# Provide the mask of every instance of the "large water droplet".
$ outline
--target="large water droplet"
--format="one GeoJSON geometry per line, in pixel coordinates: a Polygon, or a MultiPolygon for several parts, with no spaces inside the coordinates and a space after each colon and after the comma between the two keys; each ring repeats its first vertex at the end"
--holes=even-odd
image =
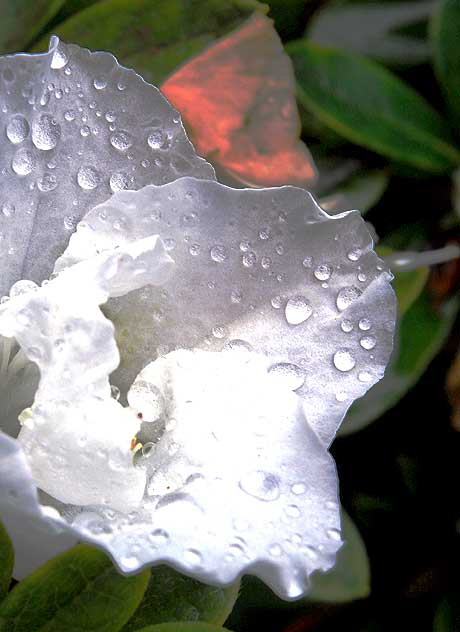
{"type": "Polygon", "coordinates": [[[214,246],[210,249],[210,255],[212,260],[218,263],[222,263],[227,257],[227,251],[225,247],[225,246],[219,244],[214,246]]]}
{"type": "Polygon", "coordinates": [[[255,253],[251,251],[243,255],[242,260],[243,265],[248,268],[253,267],[257,260],[257,257],[255,253]]]}
{"type": "Polygon", "coordinates": [[[162,130],[155,130],[148,135],[147,142],[150,147],[155,150],[166,148],[167,144],[167,138],[162,130]]]}
{"type": "Polygon", "coordinates": [[[320,281],[324,281],[328,280],[331,276],[332,272],[332,266],[328,264],[321,264],[319,265],[318,265],[314,272],[314,276],[320,281]]]}
{"type": "Polygon", "coordinates": [[[341,371],[345,372],[349,371],[354,368],[356,362],[352,355],[351,355],[349,351],[345,350],[338,350],[334,355],[333,361],[336,368],[341,371]]]}
{"type": "Polygon", "coordinates": [[[313,311],[311,306],[305,298],[301,296],[297,296],[288,300],[285,309],[285,314],[287,322],[292,325],[296,325],[300,324],[304,322],[311,316],[313,311]]]}
{"type": "Polygon", "coordinates": [[[64,67],[68,62],[68,57],[61,44],[60,43],[53,54],[50,65],[51,69],[60,69],[64,67]]]}
{"type": "Polygon", "coordinates": [[[110,142],[112,146],[116,149],[120,151],[125,151],[129,149],[133,144],[133,140],[130,134],[125,131],[121,130],[114,133],[110,138],[110,142]]]}
{"type": "Polygon", "coordinates": [[[77,174],[77,182],[81,188],[87,190],[91,190],[97,187],[101,180],[100,175],[96,168],[87,165],[80,168],[77,174]]]}
{"type": "Polygon", "coordinates": [[[370,350],[374,348],[376,344],[376,339],[372,336],[366,336],[362,338],[361,337],[360,343],[363,348],[367,350],[370,350]]]}
{"type": "Polygon", "coordinates": [[[26,149],[21,149],[16,152],[13,158],[12,163],[12,168],[16,174],[23,176],[28,174],[32,172],[35,166],[35,159],[32,152],[26,149]]]}
{"type": "Polygon", "coordinates": [[[302,386],[303,386],[305,379],[305,375],[301,368],[295,364],[282,362],[284,363],[277,363],[270,367],[268,371],[270,375],[275,376],[278,382],[290,390],[296,390],[302,386]]]}
{"type": "Polygon", "coordinates": [[[357,300],[361,296],[362,292],[360,289],[354,286],[348,286],[341,289],[338,293],[336,301],[337,308],[341,311],[345,310],[347,308],[357,300]]]}
{"type": "Polygon", "coordinates": [[[24,141],[27,137],[29,133],[29,124],[23,115],[17,115],[12,117],[8,123],[6,129],[6,134],[8,139],[14,144],[18,144],[24,141]]]}
{"type": "Polygon", "coordinates": [[[37,184],[39,190],[43,192],[48,192],[54,190],[57,186],[57,177],[53,174],[45,173],[42,177],[38,179],[37,184]]]}
{"type": "Polygon", "coordinates": [[[51,115],[45,114],[41,114],[32,124],[32,141],[37,148],[43,150],[50,150],[57,146],[61,133],[61,130],[59,125],[51,115]]]}
{"type": "Polygon", "coordinates": [[[266,501],[267,502],[276,500],[280,495],[279,483],[277,478],[273,474],[260,470],[254,470],[244,475],[239,483],[240,488],[246,493],[262,501],[266,501]]]}

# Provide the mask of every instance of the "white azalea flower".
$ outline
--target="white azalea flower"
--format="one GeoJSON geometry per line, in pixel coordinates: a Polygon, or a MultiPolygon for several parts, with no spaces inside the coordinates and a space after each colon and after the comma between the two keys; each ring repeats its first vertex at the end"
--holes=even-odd
{"type": "Polygon", "coordinates": [[[177,118],[175,140],[166,135],[172,111],[156,90],[104,53],[93,53],[54,42],[47,55],[2,58],[16,78],[37,76],[36,63],[52,88],[51,100],[23,97],[14,106],[32,129],[48,112],[60,130],[59,143],[48,150],[36,134],[21,141],[34,157],[34,170],[55,156],[62,162],[73,152],[53,190],[30,189],[39,171],[19,179],[8,166],[8,194],[17,184],[16,215],[2,219],[10,249],[20,242],[17,252],[6,256],[2,287],[9,287],[22,276],[40,282],[51,270],[52,255],[62,253],[67,235],[53,227],[67,215],[69,203],[79,209],[76,219],[82,219],[54,268],[54,278],[40,287],[25,281],[16,282],[0,308],[2,401],[0,447],[0,514],[11,534],[32,551],[39,546],[46,557],[78,537],[106,549],[123,572],[136,572],[145,565],[167,563],[210,584],[229,584],[244,573],[257,574],[285,599],[305,594],[313,571],[330,569],[341,544],[336,471],[328,447],[350,404],[381,377],[391,351],[396,307],[388,271],[372,250],[372,241],[358,211],[329,217],[304,190],[292,187],[236,191],[213,181],[213,170],[193,153],[177,118]],[[81,124],[67,129],[64,123],[70,103],[95,126],[110,105],[122,128],[100,125],[99,138],[79,148],[81,124]],[[101,177],[90,192],[80,185],[78,173],[90,155],[101,177]],[[118,191],[109,198],[113,173],[130,168],[133,179],[122,181],[139,191],[118,191]],[[175,148],[187,157],[188,178],[179,176],[175,148]],[[38,214],[29,222],[24,194],[28,186],[38,214]],[[122,131],[130,139],[129,148],[117,147],[113,136],[122,131]],[[160,176],[144,164],[164,155],[160,176]],[[156,137],[170,140],[163,148],[151,140],[154,126],[156,137]]]}

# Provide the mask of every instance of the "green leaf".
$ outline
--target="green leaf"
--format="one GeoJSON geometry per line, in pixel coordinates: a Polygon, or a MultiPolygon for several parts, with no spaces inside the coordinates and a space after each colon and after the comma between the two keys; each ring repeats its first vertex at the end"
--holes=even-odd
{"type": "Polygon", "coordinates": [[[440,0],[437,4],[437,9],[432,19],[431,30],[435,71],[444,93],[458,131],[460,134],[460,50],[459,46],[460,36],[460,2],[456,0],[440,0]]]}
{"type": "Polygon", "coordinates": [[[357,209],[363,215],[377,203],[383,194],[388,185],[389,177],[385,171],[379,170],[374,170],[357,176],[348,181],[320,200],[320,205],[330,214],[340,213],[346,210],[352,210],[357,209]]]}
{"type": "Polygon", "coordinates": [[[372,388],[367,394],[352,405],[339,431],[339,436],[344,436],[360,430],[379,417],[387,410],[396,404],[418,380],[442,346],[450,331],[457,315],[460,301],[456,297],[447,302],[439,312],[432,307],[428,292],[424,291],[406,312],[399,323],[393,356],[383,379],[372,388]]]}
{"type": "MultiPolygon", "coordinates": [[[[423,266],[412,270],[393,270],[394,278],[392,285],[397,297],[398,303],[398,314],[400,319],[422,292],[426,284],[429,273],[429,266],[423,266]]],[[[376,249],[379,256],[384,257],[392,254],[393,250],[384,245],[379,245],[376,249]]]]}
{"type": "Polygon", "coordinates": [[[63,4],[65,0],[0,0],[0,54],[17,52],[25,49],[38,34],[47,23],[58,11],[63,4]]]}
{"type": "MultiPolygon", "coordinates": [[[[111,51],[125,66],[132,67],[146,79],[158,85],[182,63],[205,48],[215,40],[238,26],[256,10],[267,12],[268,8],[255,0],[155,0],[105,0],[87,8],[54,27],[52,32],[66,41],[73,42],[91,49],[111,51]]],[[[48,46],[49,32],[33,49],[42,50],[48,46]]]]}
{"type": "Polygon", "coordinates": [[[214,624],[223,624],[228,617],[238,597],[240,582],[224,588],[209,586],[186,576],[166,566],[160,566],[152,569],[151,577],[142,601],[132,618],[123,629],[123,632],[133,632],[143,626],[166,622],[189,621],[193,622],[198,620],[214,624]]]}
{"type": "Polygon", "coordinates": [[[460,602],[459,597],[453,594],[448,594],[440,603],[436,610],[433,625],[433,632],[458,632],[460,629],[460,602]]]}
{"type": "Polygon", "coordinates": [[[373,3],[374,4],[353,3],[345,4],[335,1],[327,3],[310,21],[307,32],[308,37],[315,43],[325,47],[333,47],[345,51],[359,53],[387,64],[405,66],[427,62],[430,56],[430,47],[426,37],[420,38],[400,31],[422,23],[426,24],[433,11],[433,2],[425,0],[411,2],[373,3]]]}
{"type": "Polygon", "coordinates": [[[146,571],[132,577],[124,577],[117,572],[109,558],[102,552],[92,547],[79,545],[53,559],[18,584],[0,604],[0,632],[93,632],[117,632],[130,618],[141,600],[149,580],[150,572],[146,571]]]}
{"type": "Polygon", "coordinates": [[[344,544],[337,554],[337,560],[335,565],[332,569],[325,573],[316,572],[312,578],[312,589],[308,596],[309,601],[336,602],[346,602],[367,597],[370,592],[370,566],[365,546],[357,527],[347,513],[342,508],[342,537],[344,544]]]}
{"type": "Polygon", "coordinates": [[[415,91],[385,68],[375,62],[360,56],[336,50],[323,49],[305,40],[290,43],[286,48],[293,61],[298,87],[298,95],[301,103],[325,123],[348,140],[395,160],[426,171],[439,172],[450,170],[460,163],[460,151],[451,145],[447,125],[435,110],[415,91]]]}
{"type": "Polygon", "coordinates": [[[198,622],[193,623],[186,622],[182,623],[166,623],[144,627],[137,632],[230,632],[230,631],[222,627],[210,624],[198,622]]]}
{"type": "Polygon", "coordinates": [[[7,595],[11,579],[14,563],[14,552],[12,543],[3,525],[0,522],[0,601],[7,595]]]}

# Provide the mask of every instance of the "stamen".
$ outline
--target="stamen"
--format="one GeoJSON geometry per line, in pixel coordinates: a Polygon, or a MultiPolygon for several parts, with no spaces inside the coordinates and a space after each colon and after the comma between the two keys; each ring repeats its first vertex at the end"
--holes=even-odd
{"type": "Polygon", "coordinates": [[[420,267],[436,265],[447,262],[460,257],[460,246],[455,244],[451,244],[439,249],[422,252],[405,251],[393,253],[383,258],[385,262],[390,268],[397,269],[404,271],[409,271],[420,267]]]}

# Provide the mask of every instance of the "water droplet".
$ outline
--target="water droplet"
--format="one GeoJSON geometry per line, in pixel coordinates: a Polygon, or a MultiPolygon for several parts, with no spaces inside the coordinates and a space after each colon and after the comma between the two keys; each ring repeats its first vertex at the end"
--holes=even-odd
{"type": "Polygon", "coordinates": [[[350,320],[346,319],[344,319],[341,323],[341,328],[343,332],[348,333],[352,331],[353,329],[353,324],[350,320]]]}
{"type": "Polygon", "coordinates": [[[51,69],[60,69],[64,67],[68,62],[68,57],[61,44],[59,44],[53,54],[50,65],[51,69]]]}
{"type": "Polygon", "coordinates": [[[352,355],[351,355],[349,351],[345,350],[339,350],[334,354],[333,361],[336,368],[341,371],[345,372],[349,371],[354,368],[356,362],[352,355]]]}
{"type": "Polygon", "coordinates": [[[288,300],[285,309],[285,314],[287,322],[291,325],[297,325],[304,322],[312,315],[313,309],[307,300],[301,296],[297,296],[288,300]]]}
{"type": "Polygon", "coordinates": [[[94,87],[98,90],[100,90],[104,89],[107,85],[107,80],[103,77],[98,77],[94,79],[93,83],[94,87]]]}
{"type": "Polygon", "coordinates": [[[149,540],[153,543],[157,545],[161,545],[166,543],[169,539],[169,535],[165,530],[161,529],[155,529],[149,536],[149,540]]]}
{"type": "Polygon", "coordinates": [[[354,286],[348,286],[341,289],[338,293],[336,301],[337,308],[341,311],[345,310],[352,304],[361,296],[362,292],[361,290],[354,286]]]}
{"type": "MultiPolygon", "coordinates": [[[[9,292],[9,296],[12,298],[23,295],[38,288],[37,284],[32,281],[28,280],[20,280],[13,284],[9,292]]],[[[19,315],[23,317],[22,318],[22,324],[27,325],[29,324],[29,320],[27,317],[25,322],[24,319],[24,315],[19,315]]],[[[21,321],[21,320],[18,315],[18,321],[21,321]]]]}
{"type": "Polygon", "coordinates": [[[83,137],[87,137],[90,135],[91,131],[89,127],[90,126],[85,125],[80,128],[80,135],[83,137]]]}
{"type": "Polygon", "coordinates": [[[223,326],[215,326],[212,330],[212,334],[217,338],[224,338],[226,335],[226,328],[223,326]]]}
{"type": "Polygon", "coordinates": [[[239,247],[242,252],[247,252],[249,249],[250,251],[251,246],[250,242],[245,240],[245,241],[240,242],[239,247]]]}
{"type": "Polygon", "coordinates": [[[189,251],[192,256],[196,256],[200,254],[201,248],[199,244],[197,243],[195,243],[190,246],[189,251]]]}
{"type": "Polygon", "coordinates": [[[225,261],[227,257],[227,252],[226,248],[222,245],[219,244],[214,246],[210,249],[210,255],[212,260],[218,263],[221,263],[225,261]]]}
{"type": "Polygon", "coordinates": [[[261,264],[262,268],[267,269],[269,269],[272,263],[272,261],[270,257],[262,257],[261,262],[261,264]]]}
{"type": "Polygon", "coordinates": [[[35,159],[31,151],[23,148],[17,151],[12,161],[12,168],[15,173],[22,176],[27,175],[32,172],[35,167],[35,159]]]}
{"type": "Polygon", "coordinates": [[[347,256],[349,260],[354,262],[358,261],[361,256],[361,250],[357,249],[350,251],[347,256]]]}
{"type": "Polygon", "coordinates": [[[133,144],[133,140],[130,134],[126,131],[120,130],[111,135],[110,140],[111,145],[116,149],[120,151],[125,151],[129,149],[133,144]]]}
{"type": "Polygon", "coordinates": [[[338,529],[332,528],[333,529],[328,529],[326,533],[327,533],[328,538],[334,541],[340,541],[341,539],[340,531],[338,529]]]}
{"type": "Polygon", "coordinates": [[[376,339],[372,336],[366,336],[362,338],[361,337],[360,343],[363,348],[367,350],[370,350],[374,348],[376,344],[376,339]]]}
{"type": "Polygon", "coordinates": [[[277,363],[271,366],[268,371],[269,374],[276,377],[279,382],[286,388],[290,390],[296,390],[303,386],[305,379],[305,375],[301,368],[295,364],[282,362],[284,363],[277,363]]]}
{"type": "Polygon", "coordinates": [[[371,382],[373,378],[371,374],[370,373],[366,371],[363,371],[358,374],[358,379],[360,382],[367,383],[371,382]]]}
{"type": "Polygon", "coordinates": [[[308,256],[303,259],[302,264],[305,268],[309,268],[311,267],[313,262],[313,258],[310,256],[308,256]]]}
{"type": "Polygon", "coordinates": [[[365,282],[367,278],[367,275],[361,272],[357,274],[358,281],[363,282],[365,282]]]}
{"type": "Polygon", "coordinates": [[[64,118],[67,122],[71,122],[75,120],[75,112],[72,110],[67,110],[64,114],[64,118]]]}
{"type": "Polygon", "coordinates": [[[281,547],[279,544],[275,543],[276,544],[272,544],[269,548],[269,553],[274,557],[279,557],[281,556],[283,552],[281,547]]]}
{"type": "Polygon", "coordinates": [[[284,254],[284,246],[280,243],[279,243],[275,246],[275,250],[277,254],[281,256],[282,255],[284,254]]]}
{"type": "Polygon", "coordinates": [[[113,192],[117,192],[123,190],[129,189],[133,182],[132,177],[126,173],[122,172],[115,172],[110,178],[109,184],[113,192]]]}
{"type": "Polygon", "coordinates": [[[363,331],[367,331],[372,327],[371,322],[369,319],[365,318],[364,318],[359,321],[359,328],[363,331]]]}
{"type": "Polygon", "coordinates": [[[257,260],[257,257],[255,253],[251,251],[243,255],[242,260],[243,265],[248,268],[254,266],[257,260]]]}
{"type": "Polygon", "coordinates": [[[184,559],[186,563],[192,566],[197,566],[201,564],[202,558],[200,552],[195,549],[187,549],[184,553],[184,559]]]}
{"type": "Polygon", "coordinates": [[[11,203],[7,202],[3,204],[2,208],[2,212],[5,217],[10,217],[14,215],[15,211],[15,205],[11,203]]]}
{"type": "Polygon", "coordinates": [[[29,133],[29,125],[26,119],[21,115],[17,115],[12,117],[8,123],[6,129],[6,134],[9,140],[14,144],[18,144],[24,141],[27,137],[29,133]]]}
{"type": "Polygon", "coordinates": [[[274,309],[278,309],[281,308],[283,301],[282,297],[280,296],[276,296],[271,298],[271,304],[274,309]]]}
{"type": "Polygon", "coordinates": [[[256,470],[246,473],[239,483],[240,488],[246,493],[262,501],[270,502],[275,500],[280,497],[280,492],[278,480],[274,475],[262,470],[256,470]]]}
{"type": "Polygon", "coordinates": [[[266,240],[270,238],[271,231],[269,227],[265,227],[261,229],[259,233],[259,236],[261,240],[266,240]]]}
{"type": "Polygon", "coordinates": [[[96,168],[87,165],[80,168],[77,174],[77,181],[80,187],[85,190],[91,190],[97,187],[101,180],[100,175],[96,168]]]}
{"type": "Polygon", "coordinates": [[[297,505],[292,504],[285,507],[285,511],[286,515],[290,517],[295,518],[299,517],[301,512],[300,511],[297,505]]]}
{"type": "Polygon", "coordinates": [[[139,561],[136,557],[132,556],[123,556],[125,557],[121,557],[120,562],[121,566],[125,568],[124,569],[128,570],[132,570],[137,569],[138,565],[139,565],[139,561]]]}
{"type": "Polygon", "coordinates": [[[51,150],[56,146],[60,138],[61,132],[60,126],[51,115],[46,114],[42,114],[32,122],[32,141],[37,148],[43,150],[51,150]]]}
{"type": "Polygon", "coordinates": [[[56,189],[57,185],[57,177],[53,174],[45,173],[37,182],[38,189],[43,192],[48,192],[56,189]]]}
{"type": "Polygon", "coordinates": [[[77,223],[77,218],[74,216],[70,215],[64,217],[63,223],[66,230],[74,230],[77,223]]]}
{"type": "Polygon", "coordinates": [[[141,451],[143,457],[148,457],[151,453],[154,447],[154,443],[152,442],[146,442],[142,447],[141,451]]]}
{"type": "Polygon", "coordinates": [[[168,143],[167,142],[167,138],[162,130],[155,130],[149,134],[147,140],[148,145],[154,150],[163,149],[167,148],[168,143]]]}
{"type": "Polygon", "coordinates": [[[224,346],[224,350],[229,351],[246,352],[250,352],[254,349],[247,341],[236,339],[234,339],[227,342],[224,346]]]}
{"type": "Polygon", "coordinates": [[[305,493],[306,489],[306,485],[302,483],[296,483],[292,485],[291,490],[295,495],[300,495],[305,493]]]}
{"type": "Polygon", "coordinates": [[[347,393],[343,392],[337,392],[335,396],[336,400],[336,401],[341,403],[347,400],[347,393]]]}
{"type": "Polygon", "coordinates": [[[331,276],[332,272],[332,266],[328,264],[321,264],[319,265],[318,265],[314,272],[314,276],[320,281],[324,281],[328,280],[331,276]]]}

